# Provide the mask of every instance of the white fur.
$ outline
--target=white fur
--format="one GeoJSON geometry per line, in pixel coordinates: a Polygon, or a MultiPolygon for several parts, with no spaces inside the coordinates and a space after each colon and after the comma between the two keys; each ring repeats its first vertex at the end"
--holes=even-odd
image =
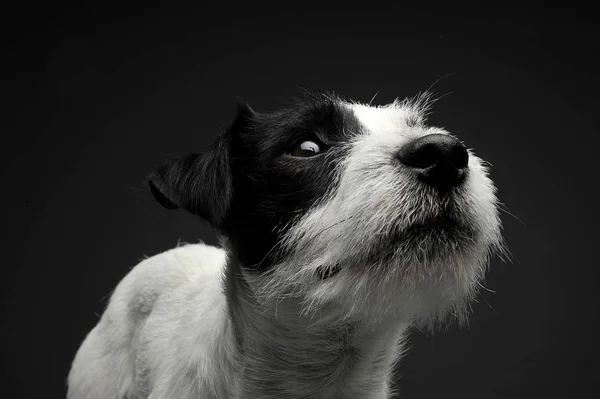
{"type": "Polygon", "coordinates": [[[219,397],[215,392],[227,392],[234,384],[232,365],[233,352],[229,318],[226,314],[226,302],[220,280],[225,262],[224,250],[202,244],[180,246],[142,261],[119,283],[100,321],[87,336],[76,356],[69,377],[69,398],[101,399],[112,398],[144,398],[151,394],[153,398],[192,398],[199,388],[216,394],[203,397],[219,397]],[[176,380],[192,371],[197,373],[196,388],[176,380]]]}

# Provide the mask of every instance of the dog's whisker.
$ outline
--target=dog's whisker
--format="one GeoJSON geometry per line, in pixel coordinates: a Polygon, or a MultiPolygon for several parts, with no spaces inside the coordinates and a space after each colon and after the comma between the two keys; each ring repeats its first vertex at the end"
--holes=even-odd
{"type": "Polygon", "coordinates": [[[375,99],[379,93],[381,91],[377,91],[373,96],[369,102],[368,105],[371,105],[372,103],[375,99]]]}
{"type": "Polygon", "coordinates": [[[523,226],[526,226],[526,224],[519,218],[515,215],[509,211],[505,204],[499,203],[498,204],[498,209],[508,215],[512,217],[516,220],[520,222],[523,226]]]}

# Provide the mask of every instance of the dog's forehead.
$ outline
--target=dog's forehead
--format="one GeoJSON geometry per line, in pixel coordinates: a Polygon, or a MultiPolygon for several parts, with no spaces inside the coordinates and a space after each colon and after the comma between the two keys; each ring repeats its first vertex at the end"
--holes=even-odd
{"type": "Polygon", "coordinates": [[[365,132],[393,132],[408,126],[414,126],[422,121],[422,114],[417,108],[404,105],[396,100],[395,102],[382,106],[372,106],[367,104],[355,103],[344,103],[345,107],[349,108],[360,123],[365,132]]]}
{"type": "Polygon", "coordinates": [[[259,143],[261,148],[266,150],[270,147],[287,146],[292,145],[299,140],[309,140],[315,135],[327,142],[332,143],[348,141],[352,136],[360,133],[363,127],[351,108],[339,100],[327,98],[313,98],[311,99],[294,99],[292,104],[271,112],[256,114],[250,129],[251,134],[245,136],[248,140],[259,143]]]}
{"type": "Polygon", "coordinates": [[[355,135],[376,132],[396,131],[407,126],[413,126],[422,122],[423,116],[419,108],[398,100],[384,106],[374,106],[335,97],[311,97],[299,100],[292,106],[267,115],[262,120],[262,126],[265,131],[298,130],[312,131],[314,130],[338,140],[349,139],[355,135]]]}

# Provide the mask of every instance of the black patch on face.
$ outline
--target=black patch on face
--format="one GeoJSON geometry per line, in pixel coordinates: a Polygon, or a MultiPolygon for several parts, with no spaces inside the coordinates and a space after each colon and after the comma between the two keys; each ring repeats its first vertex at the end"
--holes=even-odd
{"type": "Polygon", "coordinates": [[[352,111],[339,104],[339,99],[315,95],[295,102],[291,107],[268,114],[255,114],[240,125],[230,152],[233,195],[229,211],[220,229],[230,238],[237,251],[238,258],[246,268],[263,272],[282,258],[283,254],[277,244],[294,219],[304,214],[320,199],[333,189],[337,181],[339,171],[337,167],[339,160],[345,157],[349,149],[347,143],[352,136],[360,133],[360,125],[352,111]],[[306,158],[293,157],[285,153],[293,146],[305,140],[318,141],[323,150],[322,154],[306,158]]]}
{"type": "MultiPolygon", "coordinates": [[[[350,149],[348,144],[352,137],[361,133],[362,128],[353,111],[344,105],[340,98],[332,95],[309,94],[285,109],[269,113],[256,113],[242,101],[238,100],[238,114],[230,125],[205,152],[172,159],[160,166],[149,178],[151,192],[159,203],[169,209],[182,208],[207,220],[221,233],[229,238],[239,260],[246,269],[264,272],[286,256],[278,245],[294,220],[302,216],[337,186],[340,161],[347,156],[350,149]],[[323,152],[313,157],[294,157],[287,154],[289,150],[303,141],[317,141],[323,152]]],[[[363,256],[370,263],[400,254],[414,259],[438,257],[471,245],[475,234],[471,227],[460,222],[470,219],[461,212],[454,195],[445,195],[438,199],[448,204],[442,215],[432,215],[432,222],[399,231],[393,230],[379,236],[379,240],[363,256]]],[[[340,268],[322,269],[321,278],[328,278],[338,272],[340,268]]]]}
{"type": "Polygon", "coordinates": [[[216,230],[229,238],[239,260],[246,269],[265,271],[285,256],[278,244],[294,220],[300,217],[336,186],[339,176],[338,162],[347,156],[350,138],[361,133],[361,126],[353,111],[343,104],[341,99],[335,95],[308,93],[303,99],[296,100],[287,108],[269,113],[256,113],[242,100],[238,98],[238,113],[230,125],[205,152],[169,159],[148,177],[151,192],[159,204],[169,209],[182,208],[209,221],[216,230]],[[303,141],[316,141],[322,150],[318,155],[309,157],[293,157],[288,152],[303,141]]]}

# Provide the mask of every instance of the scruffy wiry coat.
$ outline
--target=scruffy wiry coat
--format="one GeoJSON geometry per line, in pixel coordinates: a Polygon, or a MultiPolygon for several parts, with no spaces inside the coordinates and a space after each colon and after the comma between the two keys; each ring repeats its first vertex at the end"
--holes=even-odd
{"type": "Polygon", "coordinates": [[[406,329],[413,323],[431,327],[450,313],[461,316],[480,283],[491,251],[500,248],[500,229],[495,192],[482,161],[445,130],[425,125],[428,96],[378,107],[346,100],[331,94],[311,94],[276,112],[258,113],[240,100],[236,117],[205,152],[169,159],[149,177],[152,194],[167,209],[181,208],[210,222],[221,238],[221,247],[189,243],[141,261],[117,286],[102,317],[82,343],[68,377],[68,399],[329,398],[387,398],[392,391],[389,375],[400,355],[406,329]]]}

